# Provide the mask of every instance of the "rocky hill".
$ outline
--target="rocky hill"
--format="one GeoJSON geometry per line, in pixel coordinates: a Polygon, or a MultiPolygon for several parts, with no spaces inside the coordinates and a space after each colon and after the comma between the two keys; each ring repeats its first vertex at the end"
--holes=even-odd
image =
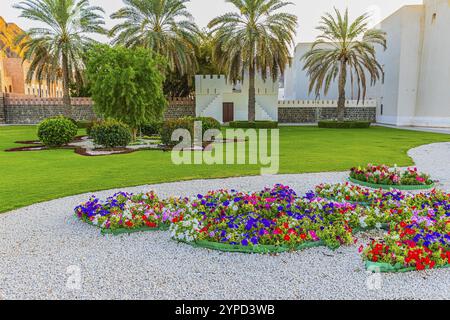
{"type": "Polygon", "coordinates": [[[25,32],[14,23],[7,23],[0,15],[0,52],[8,57],[20,57],[20,51],[18,47],[13,44],[17,36],[25,32]]]}

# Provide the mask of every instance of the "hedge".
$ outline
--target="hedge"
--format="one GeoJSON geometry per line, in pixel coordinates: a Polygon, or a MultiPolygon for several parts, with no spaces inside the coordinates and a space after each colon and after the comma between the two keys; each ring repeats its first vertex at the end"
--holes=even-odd
{"type": "Polygon", "coordinates": [[[230,122],[229,126],[232,128],[251,129],[273,129],[278,128],[278,122],[270,121],[257,121],[253,122],[243,121],[232,121],[234,122],[230,122]]]}
{"type": "Polygon", "coordinates": [[[360,128],[360,129],[364,128],[368,128],[371,126],[371,122],[367,121],[345,121],[341,122],[337,121],[319,121],[318,125],[320,129],[321,128],[325,128],[344,129],[349,129],[360,128]]]}

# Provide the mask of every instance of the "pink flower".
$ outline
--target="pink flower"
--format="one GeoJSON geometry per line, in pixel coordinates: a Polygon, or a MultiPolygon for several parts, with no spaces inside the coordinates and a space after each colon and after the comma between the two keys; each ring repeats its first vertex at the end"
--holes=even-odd
{"type": "Polygon", "coordinates": [[[310,235],[314,241],[319,241],[319,239],[316,234],[315,231],[312,230],[310,231],[309,232],[310,235]]]}

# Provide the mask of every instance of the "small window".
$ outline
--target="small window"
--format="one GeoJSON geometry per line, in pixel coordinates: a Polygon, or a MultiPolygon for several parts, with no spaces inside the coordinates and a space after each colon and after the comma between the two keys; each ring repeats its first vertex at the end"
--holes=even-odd
{"type": "Polygon", "coordinates": [[[438,13],[434,13],[432,16],[432,24],[434,24],[436,22],[437,14],[438,13]]]}
{"type": "Polygon", "coordinates": [[[383,115],[384,111],[384,104],[381,104],[381,115],[383,115]]]}
{"type": "Polygon", "coordinates": [[[12,93],[12,86],[10,84],[9,88],[9,92],[12,93]]]}

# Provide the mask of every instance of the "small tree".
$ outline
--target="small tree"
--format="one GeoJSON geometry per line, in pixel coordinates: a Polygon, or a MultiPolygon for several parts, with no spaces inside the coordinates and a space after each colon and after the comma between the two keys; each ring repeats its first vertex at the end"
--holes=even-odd
{"type": "Polygon", "coordinates": [[[91,86],[91,93],[95,106],[95,110],[99,115],[116,119],[128,124],[132,129],[135,140],[138,128],[148,122],[161,119],[167,104],[163,91],[164,76],[162,70],[165,64],[161,57],[155,55],[149,50],[142,48],[129,49],[122,47],[110,47],[106,45],[100,45],[95,47],[88,53],[87,76],[91,86]]]}

